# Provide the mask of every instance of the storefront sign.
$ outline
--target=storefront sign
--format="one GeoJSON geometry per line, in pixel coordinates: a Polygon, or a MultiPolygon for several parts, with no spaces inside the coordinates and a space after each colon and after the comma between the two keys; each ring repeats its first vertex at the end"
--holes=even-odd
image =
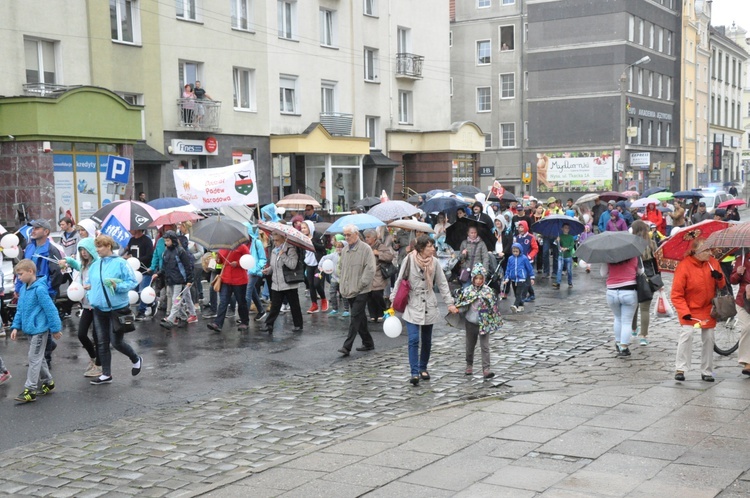
{"type": "Polygon", "coordinates": [[[218,155],[218,145],[216,141],[213,137],[209,137],[206,141],[197,140],[175,139],[171,139],[171,153],[178,155],[218,155]]]}
{"type": "Polygon", "coordinates": [[[495,176],[494,169],[494,167],[480,167],[479,170],[479,176],[482,177],[491,177],[495,176]]]}
{"type": "Polygon", "coordinates": [[[634,169],[649,169],[650,165],[650,152],[630,152],[630,167],[634,169]]]}
{"type": "Polygon", "coordinates": [[[537,154],[537,192],[590,192],[611,190],[612,184],[612,177],[613,159],[610,152],[554,152],[556,153],[537,154]]]}
{"type": "Polygon", "coordinates": [[[255,167],[253,161],[247,161],[221,168],[199,169],[179,169],[173,171],[177,197],[186,200],[199,209],[225,206],[233,206],[253,204],[258,204],[258,196],[255,167]]]}

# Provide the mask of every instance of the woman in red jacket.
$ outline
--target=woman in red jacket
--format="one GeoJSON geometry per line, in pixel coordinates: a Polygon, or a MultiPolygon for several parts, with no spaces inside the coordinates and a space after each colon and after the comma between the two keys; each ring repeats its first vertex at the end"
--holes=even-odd
{"type": "Polygon", "coordinates": [[[737,325],[740,329],[740,335],[738,351],[738,362],[743,367],[742,374],[750,376],[750,313],[746,310],[750,308],[750,282],[750,258],[744,255],[735,259],[733,270],[730,277],[730,283],[740,285],[735,301],[737,306],[737,325]]]}
{"type": "Polygon", "coordinates": [[[719,263],[711,254],[710,250],[703,250],[704,239],[695,239],[685,258],[676,266],[671,294],[671,298],[682,326],[678,342],[675,380],[685,381],[684,373],[690,368],[692,350],[693,334],[700,330],[702,342],[701,363],[701,379],[713,383],[713,356],[715,319],[711,317],[712,301],[718,288],[724,288],[725,282],[719,263]]]}
{"type": "Polygon", "coordinates": [[[663,234],[666,234],[666,221],[663,216],[661,212],[657,208],[656,202],[647,204],[645,213],[641,219],[645,221],[650,221],[656,225],[658,231],[663,234]]]}
{"type": "Polygon", "coordinates": [[[242,256],[250,252],[247,244],[242,244],[235,249],[231,250],[221,249],[218,254],[218,262],[224,265],[220,274],[222,282],[219,292],[219,305],[217,315],[212,322],[207,323],[208,328],[215,331],[221,331],[232,295],[236,299],[239,322],[238,331],[247,331],[249,322],[249,311],[246,296],[247,286],[249,279],[247,270],[241,267],[239,261],[242,256]]]}

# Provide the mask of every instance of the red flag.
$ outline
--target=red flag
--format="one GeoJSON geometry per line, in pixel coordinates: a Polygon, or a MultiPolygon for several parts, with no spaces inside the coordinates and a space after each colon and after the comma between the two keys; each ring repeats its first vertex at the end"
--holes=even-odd
{"type": "Polygon", "coordinates": [[[503,195],[505,190],[502,186],[500,182],[496,179],[493,184],[491,192],[495,196],[499,199],[501,199],[503,195]]]}

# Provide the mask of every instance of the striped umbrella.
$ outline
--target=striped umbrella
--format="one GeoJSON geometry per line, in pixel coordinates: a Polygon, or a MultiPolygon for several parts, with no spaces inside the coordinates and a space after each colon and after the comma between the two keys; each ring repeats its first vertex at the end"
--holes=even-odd
{"type": "Polygon", "coordinates": [[[269,234],[278,234],[285,238],[288,243],[297,247],[312,251],[315,251],[312,240],[292,226],[276,222],[258,221],[258,228],[269,234]]]}
{"type": "Polygon", "coordinates": [[[712,233],[707,240],[707,246],[711,248],[735,248],[750,247],[750,223],[733,224],[723,230],[712,233]]]}

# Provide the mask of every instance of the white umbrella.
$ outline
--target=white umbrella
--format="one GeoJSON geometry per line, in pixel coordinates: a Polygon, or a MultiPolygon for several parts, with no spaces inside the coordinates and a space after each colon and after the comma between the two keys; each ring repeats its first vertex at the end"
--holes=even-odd
{"type": "Polygon", "coordinates": [[[401,219],[388,223],[388,226],[393,227],[399,228],[407,230],[414,230],[426,233],[435,233],[433,227],[426,223],[421,222],[414,220],[409,220],[401,219]]]}

